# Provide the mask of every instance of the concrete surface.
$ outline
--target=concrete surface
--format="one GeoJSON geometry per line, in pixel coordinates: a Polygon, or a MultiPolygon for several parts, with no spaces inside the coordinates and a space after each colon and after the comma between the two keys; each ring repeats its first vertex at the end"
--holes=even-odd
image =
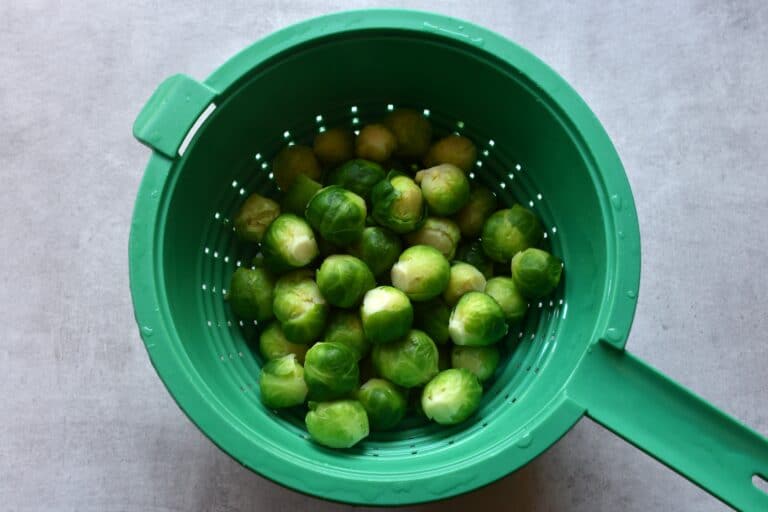
{"type": "MultiPolygon", "coordinates": [[[[344,8],[372,6],[377,2],[293,1],[182,2],[20,1],[0,1],[0,272],[0,308],[5,327],[0,343],[0,506],[5,511],[155,511],[352,510],[293,493],[246,471],[209,443],[179,411],[152,370],[133,324],[127,273],[127,240],[133,199],[149,152],[131,138],[130,127],[140,107],[163,77],[181,71],[201,79],[233,53],[275,29],[307,17],[344,8]]],[[[636,322],[628,348],[764,434],[768,433],[768,271],[768,4],[763,1],[689,1],[569,2],[559,5],[535,2],[394,2],[402,6],[438,10],[488,26],[526,46],[561,73],[579,91],[601,119],[623,158],[637,201],[643,237],[643,280],[636,322]]],[[[413,511],[461,510],[634,511],[659,510],[715,511],[726,507],[680,477],[587,420],[582,422],[557,445],[523,470],[477,492],[444,503],[408,508],[413,511]]]]}

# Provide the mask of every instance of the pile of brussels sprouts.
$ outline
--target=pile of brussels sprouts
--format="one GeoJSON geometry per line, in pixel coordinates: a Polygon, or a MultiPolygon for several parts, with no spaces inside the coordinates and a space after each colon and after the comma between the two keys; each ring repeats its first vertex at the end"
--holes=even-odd
{"type": "Polygon", "coordinates": [[[307,405],[306,427],[313,441],[332,448],[349,448],[375,430],[394,429],[410,410],[445,426],[461,422],[477,411],[485,382],[492,377],[501,359],[496,344],[527,312],[528,302],[549,295],[561,281],[562,261],[539,248],[544,230],[534,213],[519,205],[499,209],[495,195],[484,187],[471,184],[466,174],[475,163],[477,150],[472,141],[455,133],[433,142],[430,120],[414,110],[396,109],[380,123],[364,126],[357,135],[340,127],[317,134],[313,146],[288,145],[274,158],[273,171],[281,196],[273,199],[254,194],[247,198],[233,222],[237,236],[260,245],[251,267],[240,267],[234,272],[227,298],[236,316],[265,324],[259,338],[259,349],[266,362],[259,378],[261,400],[266,407],[277,409],[307,405]]]}

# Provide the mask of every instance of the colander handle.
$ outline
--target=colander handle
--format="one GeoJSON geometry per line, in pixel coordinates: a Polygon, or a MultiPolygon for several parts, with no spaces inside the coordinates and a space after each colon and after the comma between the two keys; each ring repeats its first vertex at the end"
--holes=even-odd
{"type": "Polygon", "coordinates": [[[218,93],[208,85],[199,82],[185,75],[178,74],[168,78],[160,84],[142,109],[134,123],[133,134],[141,142],[169,158],[174,159],[190,141],[196,131],[215,108],[214,100],[218,93]]]}
{"type": "Polygon", "coordinates": [[[708,403],[625,351],[599,341],[590,350],[580,366],[568,391],[570,397],[585,408],[589,417],[638,447],[731,506],[743,511],[768,511],[768,495],[753,484],[753,477],[768,479],[768,440],[708,403]]]}

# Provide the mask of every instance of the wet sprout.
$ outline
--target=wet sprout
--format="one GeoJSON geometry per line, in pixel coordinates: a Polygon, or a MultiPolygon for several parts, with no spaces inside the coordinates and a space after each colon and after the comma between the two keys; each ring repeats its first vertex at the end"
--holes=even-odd
{"type": "Polygon", "coordinates": [[[369,226],[364,229],[359,240],[349,247],[349,252],[359,258],[366,263],[375,276],[379,276],[389,271],[398,258],[402,250],[402,245],[399,237],[387,229],[375,226],[369,226]]]}
{"type": "Polygon", "coordinates": [[[438,348],[425,332],[413,329],[408,332],[405,336],[394,342],[380,345],[375,345],[372,350],[372,358],[374,366],[380,375],[390,381],[402,387],[409,388],[422,385],[428,382],[432,377],[438,373],[438,348]]]}
{"type": "Polygon", "coordinates": [[[318,342],[309,349],[305,357],[304,370],[304,377],[309,390],[309,399],[314,400],[332,400],[348,396],[357,388],[359,381],[359,369],[355,353],[345,345],[334,342],[318,342]]]}
{"type": "Polygon", "coordinates": [[[453,259],[457,246],[461,236],[458,226],[450,219],[438,217],[428,217],[422,226],[417,230],[407,234],[403,237],[409,245],[428,245],[433,247],[442,253],[445,258],[449,260],[453,259]]]}
{"type": "Polygon", "coordinates": [[[475,412],[479,407],[482,394],[482,388],[476,376],[469,370],[462,368],[460,369],[449,369],[439,373],[425,386],[421,396],[422,409],[427,417],[442,425],[451,425],[459,423],[465,420],[475,412]]]}
{"type": "Polygon", "coordinates": [[[487,281],[485,289],[485,293],[492,297],[500,306],[504,312],[506,320],[511,323],[516,323],[522,320],[528,309],[528,303],[518,289],[513,279],[509,277],[495,277],[487,281]]]}
{"type": "Polygon", "coordinates": [[[500,263],[505,263],[511,260],[513,256],[519,252],[536,245],[540,242],[543,236],[542,226],[533,212],[517,204],[511,208],[500,210],[492,214],[485,222],[482,233],[482,246],[487,256],[500,263]]]}
{"type": "Polygon", "coordinates": [[[486,280],[482,273],[472,265],[462,262],[456,262],[451,266],[449,283],[446,289],[443,293],[443,298],[449,306],[455,305],[463,295],[469,292],[474,291],[482,292],[485,288],[486,284],[486,280]]]}
{"type": "Polygon", "coordinates": [[[272,304],[275,281],[268,271],[262,268],[251,269],[239,266],[234,272],[231,279],[229,293],[227,297],[233,311],[238,317],[248,320],[265,321],[273,316],[272,304]]]}
{"type": "Polygon", "coordinates": [[[540,299],[550,294],[559,285],[563,266],[560,259],[541,249],[530,248],[515,255],[511,263],[512,277],[517,288],[524,297],[531,299],[540,299]]]}
{"type": "Polygon", "coordinates": [[[304,219],[292,214],[282,214],[271,223],[262,242],[262,250],[266,266],[275,272],[280,272],[294,268],[300,268],[306,266],[316,258],[319,252],[317,242],[311,228],[304,219]]]}
{"type": "Polygon", "coordinates": [[[339,400],[330,402],[309,402],[309,411],[305,418],[307,430],[312,440],[321,445],[332,448],[350,448],[369,435],[369,426],[368,417],[365,410],[358,400],[339,400]]]}
{"type": "Polygon", "coordinates": [[[353,351],[357,360],[364,358],[370,352],[370,343],[366,338],[364,333],[360,316],[358,311],[338,310],[332,314],[327,326],[324,335],[324,341],[340,343],[346,346],[353,351]]]}
{"type": "Polygon", "coordinates": [[[463,237],[471,238],[477,237],[481,234],[483,226],[488,217],[497,209],[497,200],[495,195],[487,188],[480,186],[476,186],[471,189],[468,200],[464,206],[456,213],[455,219],[463,237]]]}
{"type": "Polygon", "coordinates": [[[386,116],[383,123],[392,133],[395,137],[397,144],[394,154],[399,157],[407,159],[419,160],[428,151],[432,136],[432,128],[428,119],[419,112],[410,109],[400,108],[393,111],[386,116]]]}
{"type": "Polygon", "coordinates": [[[370,426],[372,430],[387,430],[396,426],[405,416],[407,405],[406,397],[397,387],[387,380],[377,378],[373,378],[364,383],[357,392],[357,398],[367,412],[370,426]]]}
{"type": "Polygon", "coordinates": [[[258,194],[252,194],[246,200],[235,217],[234,221],[235,233],[240,239],[253,242],[260,242],[269,226],[280,214],[280,206],[273,200],[262,196],[258,194]]]}
{"type": "Polygon", "coordinates": [[[499,350],[494,346],[478,346],[474,347],[462,346],[454,346],[451,351],[451,366],[454,368],[463,368],[469,370],[477,377],[480,382],[484,382],[492,377],[499,363],[500,357],[499,350]]]}
{"type": "Polygon", "coordinates": [[[316,281],[324,298],[332,305],[343,308],[349,308],[359,305],[366,292],[375,287],[376,283],[374,276],[368,267],[362,260],[350,255],[335,254],[326,258],[316,273],[316,281]]]}
{"type": "Polygon", "coordinates": [[[361,309],[361,319],[366,338],[374,344],[383,344],[390,343],[405,335],[411,327],[413,320],[413,308],[408,298],[401,290],[388,286],[379,286],[366,293],[361,309]]]}
{"type": "Polygon", "coordinates": [[[260,397],[262,402],[266,407],[274,409],[301,405],[305,401],[308,390],[304,378],[304,370],[294,354],[290,354],[271,360],[262,368],[259,378],[260,397]]]}
{"type": "Polygon", "coordinates": [[[473,142],[467,138],[463,136],[455,134],[451,134],[439,140],[432,145],[424,159],[425,166],[430,167],[442,164],[452,164],[466,172],[470,170],[475,163],[477,158],[477,150],[473,142]]]}
{"type": "Polygon", "coordinates": [[[371,192],[372,210],[372,217],[378,224],[391,230],[398,234],[403,234],[416,230],[424,220],[426,213],[426,204],[423,198],[421,189],[412,179],[398,172],[390,172],[385,179],[374,186],[371,192]]]}
{"type": "Polygon", "coordinates": [[[331,128],[316,135],[314,140],[313,149],[318,160],[326,167],[334,167],[353,158],[355,141],[353,131],[343,128],[331,128]]]}
{"type": "Polygon", "coordinates": [[[470,186],[466,174],[459,168],[451,164],[443,164],[418,171],[415,177],[416,183],[420,184],[423,195],[432,213],[445,216],[454,214],[467,204],[470,194],[470,186]]]}
{"type": "Polygon", "coordinates": [[[365,201],[369,201],[372,188],[379,182],[385,178],[386,174],[383,168],[377,163],[362,159],[349,160],[329,173],[326,179],[326,184],[331,185],[338,185],[362,197],[365,201]]]}
{"type": "Polygon", "coordinates": [[[397,146],[397,141],[394,134],[388,128],[381,124],[371,124],[363,127],[358,136],[355,145],[355,150],[357,157],[377,162],[384,162],[388,160],[397,146]]]}
{"type": "Polygon", "coordinates": [[[281,207],[283,212],[291,213],[303,217],[308,203],[314,195],[322,188],[321,184],[305,175],[299,175],[285,193],[281,201],[281,207]]]}
{"type": "Polygon", "coordinates": [[[346,246],[357,240],[364,229],[367,212],[365,201],[358,195],[337,185],[331,185],[320,190],[311,199],[307,207],[305,215],[310,225],[325,239],[334,244],[341,246],[346,246]]]}
{"type": "Polygon", "coordinates": [[[464,294],[453,309],[449,322],[449,331],[451,339],[456,345],[477,346],[482,346],[494,344],[507,333],[507,326],[503,310],[495,300],[487,294],[475,291],[464,294]]]}
{"type": "Polygon", "coordinates": [[[445,257],[436,248],[426,245],[416,245],[405,250],[401,255],[397,263],[392,267],[391,274],[392,284],[407,295],[412,301],[425,301],[437,297],[447,288],[450,277],[450,265],[445,257]]]}
{"type": "Polygon", "coordinates": [[[291,354],[295,355],[299,363],[303,363],[309,345],[292,343],[286,339],[279,321],[272,321],[261,333],[259,339],[259,350],[263,357],[268,360],[276,359],[291,354]]]}
{"type": "Polygon", "coordinates": [[[318,340],[324,329],[328,313],[328,306],[317,284],[312,278],[312,272],[308,270],[298,270],[285,275],[278,280],[275,286],[274,293],[273,309],[275,316],[281,323],[283,331],[287,339],[294,343],[310,344],[318,340]]]}

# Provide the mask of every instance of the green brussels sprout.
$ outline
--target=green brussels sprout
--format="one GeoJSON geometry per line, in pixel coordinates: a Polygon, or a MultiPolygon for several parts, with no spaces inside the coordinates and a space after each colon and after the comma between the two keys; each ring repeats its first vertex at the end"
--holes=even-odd
{"type": "Polygon", "coordinates": [[[316,239],[311,228],[304,219],[292,214],[282,214],[272,222],[266,232],[261,246],[266,266],[277,273],[295,268],[304,267],[317,257],[319,252],[316,239]]]}
{"type": "Polygon", "coordinates": [[[423,196],[431,212],[440,215],[450,215],[460,210],[468,201],[470,194],[470,186],[466,175],[461,169],[451,164],[443,164],[422,170],[416,173],[415,182],[420,184],[423,196]]]}
{"type": "Polygon", "coordinates": [[[307,430],[312,440],[319,444],[332,448],[350,448],[369,435],[369,423],[366,411],[358,400],[340,400],[332,402],[309,402],[309,411],[305,418],[307,430]]]}
{"type": "Polygon", "coordinates": [[[494,346],[478,346],[474,347],[462,346],[454,346],[451,351],[451,366],[454,368],[463,368],[472,372],[481,383],[492,377],[499,363],[500,357],[499,350],[494,346]]]}
{"type": "Polygon", "coordinates": [[[324,298],[332,305],[343,308],[349,308],[359,305],[365,293],[376,286],[375,278],[369,268],[362,260],[350,255],[335,254],[326,258],[316,273],[316,281],[324,298]]]}
{"type": "Polygon", "coordinates": [[[463,262],[456,262],[451,266],[449,283],[443,294],[443,298],[449,306],[455,305],[462,296],[467,293],[473,291],[484,291],[486,284],[486,279],[480,271],[470,264],[463,262]]]}
{"type": "Polygon", "coordinates": [[[483,226],[482,237],[482,245],[485,252],[492,260],[502,263],[510,261],[515,254],[539,243],[543,235],[542,227],[538,219],[533,212],[515,203],[512,208],[500,210],[494,213],[488,218],[483,226]]]}
{"type": "Polygon", "coordinates": [[[291,354],[295,355],[298,361],[303,364],[306,353],[309,347],[303,344],[296,344],[287,340],[280,324],[278,321],[274,321],[261,332],[259,339],[259,349],[263,357],[267,360],[273,360],[291,354]]]}
{"type": "Polygon", "coordinates": [[[417,229],[424,220],[426,213],[426,203],[423,199],[422,192],[418,185],[409,177],[397,172],[390,172],[385,179],[376,184],[371,191],[372,215],[375,221],[382,226],[386,227],[398,234],[403,234],[417,229]]]}
{"type": "Polygon", "coordinates": [[[427,417],[443,425],[452,425],[462,422],[474,413],[479,407],[482,395],[482,387],[477,378],[470,370],[462,369],[448,369],[435,376],[423,389],[421,402],[423,411],[427,417]]]}
{"type": "Polygon", "coordinates": [[[326,180],[326,185],[338,185],[362,197],[365,201],[369,201],[372,188],[379,182],[385,178],[386,174],[383,168],[378,164],[374,162],[362,159],[355,159],[347,162],[329,173],[326,180]]]}
{"type": "Polygon", "coordinates": [[[376,378],[369,380],[361,386],[357,393],[357,398],[367,413],[370,426],[372,430],[388,430],[397,425],[405,416],[407,404],[405,395],[393,384],[385,380],[376,378]]]}
{"type": "Polygon", "coordinates": [[[393,233],[387,229],[375,226],[369,226],[364,229],[359,240],[349,247],[349,252],[364,261],[376,277],[384,273],[389,271],[398,258],[402,250],[402,245],[400,239],[393,233]]]}
{"type": "Polygon", "coordinates": [[[234,226],[236,235],[243,240],[254,242],[260,242],[269,226],[280,214],[280,206],[273,200],[262,196],[258,194],[252,194],[246,200],[241,207],[234,219],[234,226]]]}
{"type": "Polygon", "coordinates": [[[391,270],[391,279],[394,286],[403,291],[412,301],[425,301],[437,297],[447,288],[450,277],[450,265],[445,257],[436,248],[426,245],[416,245],[405,250],[391,270]]]}
{"type": "Polygon", "coordinates": [[[323,341],[340,343],[351,349],[355,354],[357,360],[360,360],[368,354],[370,350],[370,343],[366,338],[362,327],[362,323],[359,313],[356,311],[337,310],[331,317],[326,328],[323,341]]]}
{"type": "Polygon", "coordinates": [[[304,175],[298,175],[291,186],[286,191],[281,201],[281,208],[283,212],[291,213],[296,215],[303,216],[306,210],[307,205],[316,192],[322,188],[321,184],[304,175]]]}
{"type": "Polygon", "coordinates": [[[307,206],[305,215],[311,226],[319,232],[322,237],[334,244],[341,246],[346,246],[359,239],[365,224],[367,212],[365,201],[358,195],[337,185],[331,185],[320,190],[312,198],[307,206]]]}
{"type": "Polygon", "coordinates": [[[407,333],[413,323],[413,308],[408,298],[401,290],[388,286],[378,286],[365,294],[361,310],[361,319],[366,338],[374,344],[381,344],[390,343],[400,338],[407,333]]]}
{"type": "Polygon", "coordinates": [[[399,108],[388,114],[382,123],[394,134],[397,144],[394,154],[397,156],[409,159],[420,159],[428,151],[432,136],[432,128],[428,119],[417,111],[405,108],[399,108]]]}
{"type": "Polygon", "coordinates": [[[262,368],[259,378],[260,397],[262,402],[266,407],[274,409],[301,405],[306,399],[308,390],[304,378],[304,371],[294,354],[289,354],[279,358],[271,360],[262,368]]]}
{"type": "Polygon", "coordinates": [[[495,277],[487,281],[484,292],[493,298],[501,307],[508,322],[515,323],[523,319],[528,309],[528,303],[518,289],[513,279],[509,277],[495,277]]]}
{"type": "Polygon", "coordinates": [[[439,140],[432,145],[424,159],[425,166],[430,167],[442,164],[452,164],[466,172],[470,170],[477,160],[477,150],[473,142],[467,138],[463,136],[455,134],[451,134],[439,140]]]}
{"type": "Polygon", "coordinates": [[[359,383],[359,369],[355,353],[349,348],[341,343],[331,342],[317,342],[306,352],[304,367],[304,377],[308,387],[310,399],[324,401],[337,399],[350,395],[357,387],[359,383]]]}
{"type": "Polygon", "coordinates": [[[508,329],[503,311],[497,302],[487,294],[480,292],[470,292],[461,297],[452,312],[449,321],[449,332],[452,340],[456,345],[479,346],[491,345],[496,342],[506,334],[508,329]]]}
{"type": "Polygon", "coordinates": [[[249,320],[263,321],[273,317],[273,311],[272,304],[273,298],[274,278],[263,268],[250,269],[239,266],[234,272],[231,279],[229,292],[227,298],[233,311],[238,317],[249,320]]]}
{"type": "Polygon", "coordinates": [[[441,344],[447,343],[449,339],[448,325],[450,316],[450,309],[441,299],[437,298],[429,301],[414,303],[414,326],[423,331],[436,343],[441,344]]]}
{"type": "Polygon", "coordinates": [[[314,139],[313,148],[315,155],[320,162],[327,167],[333,167],[341,164],[353,158],[355,141],[354,135],[350,130],[342,128],[332,128],[317,134],[314,139]]]}
{"type": "Polygon", "coordinates": [[[371,124],[363,127],[357,137],[355,148],[356,155],[361,158],[377,162],[384,162],[388,160],[395,149],[397,144],[395,136],[388,128],[381,124],[371,124]]]}
{"type": "Polygon", "coordinates": [[[289,189],[295,180],[297,176],[302,174],[318,182],[321,177],[321,170],[318,162],[312,149],[306,146],[296,145],[284,147],[276,156],[273,161],[272,167],[275,180],[281,190],[285,191],[289,189]]]}
{"type": "Polygon", "coordinates": [[[281,322],[283,331],[287,339],[294,343],[310,344],[316,341],[323,331],[328,313],[328,306],[317,284],[312,278],[312,270],[298,270],[285,275],[277,281],[274,291],[273,309],[276,318],[281,322]]]}
{"type": "Polygon", "coordinates": [[[443,254],[447,260],[453,259],[457,245],[461,236],[458,226],[451,219],[436,217],[428,217],[420,228],[403,236],[409,245],[428,245],[434,247],[443,254]]]}
{"type": "Polygon", "coordinates": [[[480,186],[474,186],[471,189],[468,201],[456,214],[455,219],[463,237],[473,238],[477,237],[481,234],[483,226],[488,217],[497,209],[497,200],[494,194],[487,188],[480,186]]]}
{"type": "Polygon", "coordinates": [[[563,269],[562,261],[558,258],[543,250],[535,248],[530,248],[516,254],[513,258],[511,265],[512,277],[517,288],[524,297],[531,299],[538,299],[549,295],[559,284],[563,269]]]}
{"type": "Polygon", "coordinates": [[[380,375],[390,381],[402,387],[409,388],[423,385],[438,373],[438,351],[437,347],[427,334],[422,331],[412,329],[405,336],[394,342],[386,344],[374,345],[372,352],[372,360],[375,368],[380,375]]]}
{"type": "Polygon", "coordinates": [[[462,261],[470,264],[479,270],[488,279],[494,275],[494,262],[488,258],[482,248],[482,244],[478,239],[472,242],[467,244],[463,244],[458,247],[455,258],[456,261],[462,261]]]}

